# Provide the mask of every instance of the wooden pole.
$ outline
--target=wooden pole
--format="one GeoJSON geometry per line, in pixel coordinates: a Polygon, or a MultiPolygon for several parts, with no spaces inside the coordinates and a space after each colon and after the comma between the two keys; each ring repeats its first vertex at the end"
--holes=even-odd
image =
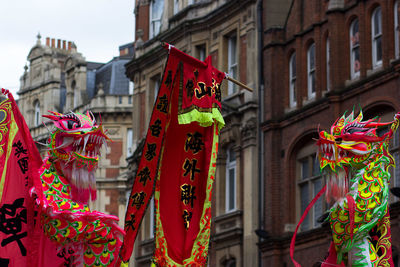
{"type": "Polygon", "coordinates": [[[227,76],[225,78],[229,81],[234,83],[251,92],[253,92],[253,89],[244,84],[237,80],[232,78],[231,77],[226,75],[227,76]]]}

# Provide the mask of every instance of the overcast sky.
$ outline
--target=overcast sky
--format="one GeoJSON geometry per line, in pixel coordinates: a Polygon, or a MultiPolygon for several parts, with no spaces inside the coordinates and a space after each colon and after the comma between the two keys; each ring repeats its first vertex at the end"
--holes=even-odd
{"type": "Polygon", "coordinates": [[[78,50],[88,61],[107,62],[119,54],[118,46],[134,41],[134,19],[133,10],[135,0],[23,0],[15,1],[0,0],[0,87],[11,89],[16,99],[16,92],[20,85],[19,78],[23,73],[29,51],[36,43],[38,31],[41,35],[42,45],[47,37],[75,42],[78,50]]]}

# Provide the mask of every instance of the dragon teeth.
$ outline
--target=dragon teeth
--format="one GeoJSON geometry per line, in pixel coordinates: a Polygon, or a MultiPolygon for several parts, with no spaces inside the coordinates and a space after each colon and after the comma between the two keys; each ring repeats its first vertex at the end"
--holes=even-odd
{"type": "Polygon", "coordinates": [[[84,152],[89,138],[89,137],[87,134],[84,138],[84,143],[83,150],[84,152]]]}

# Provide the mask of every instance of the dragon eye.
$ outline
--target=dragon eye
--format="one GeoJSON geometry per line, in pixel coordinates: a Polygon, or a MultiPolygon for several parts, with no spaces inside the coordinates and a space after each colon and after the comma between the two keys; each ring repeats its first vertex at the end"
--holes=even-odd
{"type": "Polygon", "coordinates": [[[80,126],[79,123],[74,120],[66,119],[65,119],[61,121],[61,125],[64,129],[65,130],[73,130],[79,127],[80,126]]]}

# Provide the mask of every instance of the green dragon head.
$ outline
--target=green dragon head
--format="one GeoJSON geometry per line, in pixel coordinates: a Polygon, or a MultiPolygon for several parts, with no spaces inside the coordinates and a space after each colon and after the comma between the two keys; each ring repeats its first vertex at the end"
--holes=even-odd
{"type": "Polygon", "coordinates": [[[364,121],[362,111],[355,118],[353,111],[347,118],[345,114],[332,125],[330,133],[324,131],[320,131],[318,143],[318,154],[320,165],[320,169],[327,177],[327,200],[329,201],[331,197],[336,201],[344,197],[348,191],[349,182],[356,171],[362,169],[372,160],[383,155],[389,156],[392,165],[394,161],[388,152],[388,142],[397,128],[399,121],[399,113],[395,115],[395,118],[393,122],[381,123],[377,118],[364,121]]]}
{"type": "Polygon", "coordinates": [[[96,182],[94,173],[98,165],[101,146],[109,139],[105,133],[101,124],[97,125],[94,115],[89,111],[85,114],[71,112],[65,115],[60,113],[49,111],[52,115],[42,115],[51,120],[55,127],[48,140],[49,152],[49,160],[55,163],[55,166],[60,173],[70,181],[72,190],[72,197],[79,202],[87,203],[90,197],[96,199],[96,182]]]}

